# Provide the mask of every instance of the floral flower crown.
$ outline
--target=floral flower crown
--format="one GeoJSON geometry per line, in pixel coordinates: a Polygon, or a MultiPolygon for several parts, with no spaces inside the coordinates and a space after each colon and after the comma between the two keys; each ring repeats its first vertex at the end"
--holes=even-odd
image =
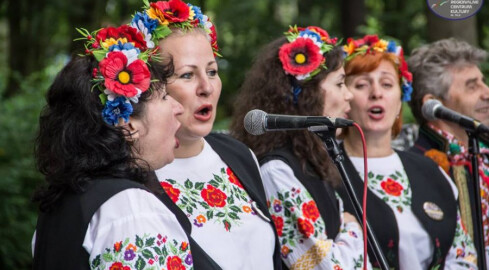
{"type": "Polygon", "coordinates": [[[407,64],[404,57],[404,53],[402,47],[397,45],[394,41],[390,40],[379,39],[377,35],[367,35],[362,38],[355,40],[351,38],[347,39],[347,43],[343,47],[346,56],[345,61],[347,62],[358,55],[363,55],[369,53],[392,53],[399,59],[400,63],[396,63],[399,69],[401,79],[402,91],[402,101],[406,102],[411,100],[411,95],[413,90],[412,85],[412,74],[409,72],[407,64]]]}
{"type": "Polygon", "coordinates": [[[84,37],[77,40],[85,40],[85,55],[92,55],[99,63],[98,68],[94,68],[92,73],[94,86],[100,90],[99,98],[104,106],[102,116],[105,122],[111,125],[118,125],[120,117],[127,123],[133,111],[132,103],[138,103],[138,99],[142,93],[148,90],[151,82],[151,76],[148,66],[148,62],[151,58],[158,60],[159,47],[154,45],[172,33],[171,27],[176,27],[184,29],[203,28],[207,33],[215,55],[218,55],[217,36],[214,26],[209,20],[207,16],[203,15],[199,7],[184,3],[180,0],[160,1],[151,4],[146,0],[144,0],[145,12],[136,12],[130,24],[117,27],[106,27],[91,33],[84,29],[77,29],[84,37]]]}
{"type": "Polygon", "coordinates": [[[288,31],[284,33],[289,42],[281,46],[279,50],[279,58],[282,63],[283,68],[286,74],[294,75],[297,80],[306,80],[311,78],[317,74],[323,69],[326,69],[324,54],[331,50],[337,42],[337,38],[331,39],[329,35],[325,30],[315,26],[309,26],[305,28],[295,26],[291,26],[288,31]]]}

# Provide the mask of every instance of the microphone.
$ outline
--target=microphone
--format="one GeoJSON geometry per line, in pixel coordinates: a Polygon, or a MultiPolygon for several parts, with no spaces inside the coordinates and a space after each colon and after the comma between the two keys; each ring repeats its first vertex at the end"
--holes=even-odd
{"type": "Polygon", "coordinates": [[[312,126],[326,126],[332,128],[338,128],[352,126],[354,122],[346,119],[321,116],[297,116],[291,115],[269,114],[261,110],[256,109],[248,112],[244,119],[244,126],[247,132],[253,135],[259,135],[263,134],[267,131],[282,130],[293,130],[306,129],[312,126]]]}
{"type": "Polygon", "coordinates": [[[425,102],[422,106],[422,114],[426,120],[431,121],[438,119],[444,120],[456,123],[468,131],[472,132],[481,133],[489,133],[489,128],[478,121],[469,117],[447,108],[443,106],[441,102],[435,99],[430,99],[425,102]]]}

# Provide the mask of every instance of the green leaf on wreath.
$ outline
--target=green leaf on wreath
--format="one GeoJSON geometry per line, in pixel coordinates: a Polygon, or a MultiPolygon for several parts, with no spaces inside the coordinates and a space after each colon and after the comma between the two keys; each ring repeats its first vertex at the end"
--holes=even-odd
{"type": "Polygon", "coordinates": [[[283,195],[280,193],[278,193],[277,196],[280,201],[283,201],[284,199],[283,195]]]}
{"type": "Polygon", "coordinates": [[[239,220],[240,219],[237,214],[233,212],[229,212],[228,215],[230,218],[239,220]]]}
{"type": "Polygon", "coordinates": [[[208,211],[206,214],[208,220],[211,220],[213,217],[213,211],[208,211]]]}
{"type": "Polygon", "coordinates": [[[225,213],[221,212],[219,212],[215,215],[218,217],[225,217],[225,213]]]}
{"type": "Polygon", "coordinates": [[[162,255],[163,257],[167,257],[169,255],[167,249],[165,245],[162,249],[162,255]]]}
{"type": "Polygon", "coordinates": [[[382,180],[384,176],[379,174],[379,175],[376,176],[375,179],[380,180],[382,180]]]}
{"type": "Polygon", "coordinates": [[[284,216],[286,217],[290,217],[291,215],[290,209],[289,211],[287,208],[284,208],[284,216]]]}
{"type": "Polygon", "coordinates": [[[233,204],[234,202],[234,198],[231,196],[230,195],[227,199],[227,203],[229,204],[233,204]]]}
{"type": "Polygon", "coordinates": [[[233,205],[229,208],[233,211],[236,212],[241,212],[241,210],[238,206],[233,205]]]}
{"type": "Polygon", "coordinates": [[[187,206],[186,209],[189,214],[192,214],[193,212],[193,208],[189,206],[187,206]]]}
{"type": "Polygon", "coordinates": [[[372,172],[368,172],[368,178],[374,178],[374,174],[372,172]]]}

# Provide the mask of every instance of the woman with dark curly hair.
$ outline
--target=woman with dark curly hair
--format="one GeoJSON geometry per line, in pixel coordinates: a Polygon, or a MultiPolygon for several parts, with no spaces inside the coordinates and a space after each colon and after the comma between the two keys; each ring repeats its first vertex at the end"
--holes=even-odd
{"type": "Polygon", "coordinates": [[[183,112],[182,106],[166,93],[166,81],[173,73],[172,63],[165,65],[145,59],[140,54],[152,55],[152,51],[136,48],[140,43],[127,41],[129,36],[140,35],[133,27],[106,28],[87,36],[89,50],[86,56],[73,58],[56,77],[47,94],[47,103],[40,115],[38,135],[36,141],[36,159],[38,168],[45,177],[47,185],[35,193],[35,201],[40,203],[40,213],[33,242],[34,269],[141,269],[149,266],[172,269],[189,269],[193,267],[194,252],[190,253],[190,239],[171,210],[172,201],[165,203],[152,194],[146,186],[152,171],[169,163],[174,159],[173,150],[179,146],[175,134],[180,125],[176,117],[183,112]],[[119,36],[117,43],[113,43],[111,34],[119,36]]]}
{"type": "Polygon", "coordinates": [[[249,110],[260,109],[274,114],[307,115],[345,117],[350,109],[349,102],[352,96],[344,82],[343,53],[340,47],[336,46],[336,39],[331,39],[326,31],[318,27],[297,28],[292,26],[286,36],[272,41],[260,52],[247,75],[238,95],[231,127],[231,134],[245,143],[254,151],[261,163],[261,171],[269,205],[270,212],[280,239],[282,259],[286,266],[292,269],[359,269],[363,267],[363,245],[361,228],[352,215],[343,212],[341,203],[335,195],[333,187],[340,184],[340,179],[320,139],[312,133],[304,130],[271,132],[258,136],[248,134],[243,127],[243,119],[249,110]]]}

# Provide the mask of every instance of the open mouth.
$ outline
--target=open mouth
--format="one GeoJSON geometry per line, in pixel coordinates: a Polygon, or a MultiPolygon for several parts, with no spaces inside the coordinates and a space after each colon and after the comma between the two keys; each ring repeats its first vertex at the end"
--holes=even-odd
{"type": "Polygon", "coordinates": [[[368,111],[368,113],[371,118],[378,119],[382,118],[384,114],[384,109],[382,107],[378,107],[377,106],[370,108],[368,111]]]}
{"type": "Polygon", "coordinates": [[[489,112],[489,107],[483,107],[485,108],[481,108],[474,110],[478,113],[480,113],[485,114],[489,112]]]}
{"type": "Polygon", "coordinates": [[[206,121],[210,119],[212,115],[212,105],[208,105],[203,105],[201,106],[195,111],[194,116],[197,119],[201,121],[206,121]]]}

